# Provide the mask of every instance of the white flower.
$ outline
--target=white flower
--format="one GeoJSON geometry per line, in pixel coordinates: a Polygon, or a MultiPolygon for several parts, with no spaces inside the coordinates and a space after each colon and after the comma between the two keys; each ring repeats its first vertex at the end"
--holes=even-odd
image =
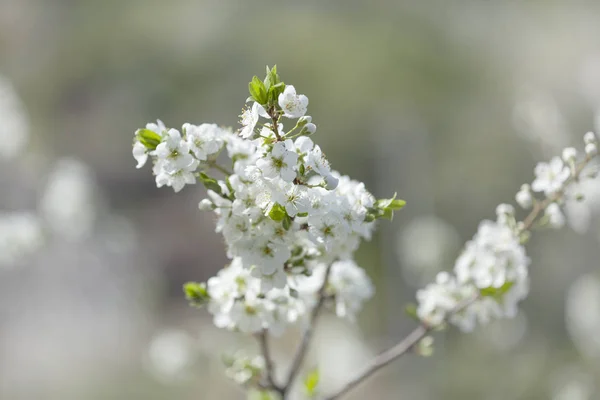
{"type": "Polygon", "coordinates": [[[335,311],[337,316],[341,318],[348,318],[353,321],[356,315],[360,310],[364,302],[372,297],[374,293],[374,289],[371,281],[363,269],[358,266],[351,260],[334,262],[331,266],[330,275],[328,285],[328,294],[335,296],[335,311]]]}
{"type": "Polygon", "coordinates": [[[94,189],[95,183],[89,168],[79,160],[71,159],[61,159],[50,174],[46,187],[39,206],[42,216],[52,231],[70,240],[78,240],[86,237],[92,232],[96,217],[94,189]]]}
{"type": "Polygon", "coordinates": [[[161,164],[161,168],[170,173],[183,169],[188,169],[195,161],[193,156],[189,153],[190,149],[189,144],[184,140],[183,140],[179,131],[175,129],[169,129],[162,141],[153,152],[153,155],[156,155],[158,160],[161,164]]]}
{"type": "Polygon", "coordinates": [[[548,223],[550,227],[557,229],[562,228],[565,224],[566,220],[564,215],[561,210],[560,206],[556,203],[552,203],[546,208],[545,213],[548,219],[548,223]]]}
{"type": "Polygon", "coordinates": [[[157,187],[168,186],[172,187],[175,192],[179,192],[186,184],[195,184],[196,179],[194,174],[199,164],[198,160],[190,154],[190,146],[181,136],[180,132],[175,129],[169,129],[167,133],[164,135],[163,140],[150,155],[156,156],[156,159],[153,171],[156,176],[156,181],[157,187]]]}
{"type": "Polygon", "coordinates": [[[435,282],[428,285],[423,289],[417,291],[416,298],[418,302],[417,315],[419,319],[429,326],[434,327],[438,326],[444,322],[448,313],[454,310],[457,306],[460,299],[456,296],[458,292],[458,286],[455,279],[448,272],[439,272],[435,282]]]}
{"type": "Polygon", "coordinates": [[[279,95],[278,101],[280,106],[284,112],[284,116],[288,118],[298,118],[304,116],[307,110],[308,102],[309,104],[308,98],[304,95],[297,95],[294,86],[290,85],[287,85],[284,90],[284,92],[279,95]]]}
{"type": "Polygon", "coordinates": [[[305,166],[308,171],[313,171],[320,175],[324,179],[328,189],[332,190],[336,188],[338,184],[338,179],[332,175],[329,162],[328,161],[318,145],[316,145],[305,155],[305,166]]]}
{"type": "Polygon", "coordinates": [[[598,154],[598,150],[597,143],[589,143],[585,145],[585,151],[588,156],[595,156],[598,154]]]}
{"type": "Polygon", "coordinates": [[[215,124],[202,124],[198,126],[187,123],[181,128],[185,131],[187,143],[190,149],[198,160],[202,161],[206,160],[208,155],[217,153],[223,145],[222,130],[215,124]]]}
{"type": "Polygon", "coordinates": [[[158,188],[165,186],[172,187],[175,192],[181,191],[186,184],[196,184],[196,179],[194,173],[199,164],[198,160],[193,159],[191,164],[186,167],[170,172],[163,166],[160,172],[156,176],[156,183],[158,188]]]}
{"type": "Polygon", "coordinates": [[[154,373],[158,374],[159,378],[167,381],[179,379],[186,376],[193,363],[194,356],[193,351],[194,344],[192,339],[187,333],[177,330],[169,330],[156,335],[151,342],[148,351],[148,356],[149,366],[154,373]]]}
{"type": "Polygon", "coordinates": [[[533,202],[533,197],[532,195],[530,186],[527,184],[525,184],[521,186],[521,189],[517,193],[515,197],[516,201],[521,207],[525,209],[529,209],[532,206],[533,202]]]}
{"type": "Polygon", "coordinates": [[[568,148],[563,149],[562,156],[563,161],[568,163],[569,162],[575,161],[575,160],[577,156],[577,151],[575,148],[571,147],[566,147],[568,148]]]}
{"type": "Polygon", "coordinates": [[[292,254],[286,245],[272,241],[270,237],[260,237],[258,238],[249,240],[245,243],[245,247],[242,258],[245,266],[249,268],[252,266],[258,267],[263,275],[271,275],[278,269],[282,269],[285,262],[292,254]]]}
{"type": "Polygon", "coordinates": [[[464,251],[457,260],[455,266],[455,272],[460,283],[471,282],[480,289],[492,288],[501,288],[506,284],[527,279],[527,268],[530,262],[519,239],[509,227],[503,224],[490,221],[483,221],[480,225],[477,233],[472,240],[467,243],[464,251]]]}
{"type": "Polygon", "coordinates": [[[259,107],[263,108],[259,104],[255,102],[251,108],[246,108],[240,117],[241,119],[240,123],[243,126],[239,133],[241,137],[247,139],[254,135],[254,129],[258,121],[259,117],[259,107]]]}
{"type": "Polygon", "coordinates": [[[273,145],[273,150],[257,161],[256,165],[263,173],[266,178],[272,179],[280,177],[287,182],[292,182],[296,177],[295,169],[298,157],[298,154],[293,151],[293,142],[289,139],[284,142],[278,142],[273,145]]]}
{"type": "Polygon", "coordinates": [[[287,213],[290,217],[294,217],[299,213],[304,213],[308,212],[310,208],[310,204],[306,188],[290,183],[291,184],[286,184],[282,191],[277,192],[276,201],[280,204],[285,207],[287,213]]]}
{"type": "Polygon", "coordinates": [[[136,168],[138,168],[138,169],[143,167],[147,161],[148,157],[147,149],[146,148],[143,144],[138,141],[136,141],[133,146],[133,148],[132,153],[134,158],[137,162],[136,168]]]}
{"type": "Polygon", "coordinates": [[[561,191],[564,187],[565,182],[570,178],[570,170],[559,157],[555,157],[548,163],[538,163],[535,168],[536,179],[532,183],[531,188],[536,192],[543,192],[548,196],[561,191]]]}
{"type": "Polygon", "coordinates": [[[25,212],[15,212],[13,213],[0,213],[0,267],[11,267],[19,263],[23,257],[32,253],[40,248],[43,241],[42,228],[39,220],[33,213],[25,212]]]}
{"type": "Polygon", "coordinates": [[[3,121],[0,125],[0,158],[11,159],[21,153],[26,146],[29,139],[29,120],[23,105],[12,85],[9,81],[0,76],[0,121],[3,121]]]}
{"type": "Polygon", "coordinates": [[[592,132],[587,132],[584,136],[584,143],[586,144],[597,143],[597,139],[596,135],[592,132]]]}

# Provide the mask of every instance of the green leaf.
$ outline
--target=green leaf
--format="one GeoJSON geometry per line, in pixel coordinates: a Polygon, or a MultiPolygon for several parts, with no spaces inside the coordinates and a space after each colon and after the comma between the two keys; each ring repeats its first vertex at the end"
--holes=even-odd
{"type": "Polygon", "coordinates": [[[286,213],[285,215],[282,223],[285,230],[289,230],[291,226],[292,222],[292,220],[290,216],[286,213]]]}
{"type": "Polygon", "coordinates": [[[205,173],[204,172],[200,172],[199,176],[201,181],[207,189],[212,190],[220,195],[222,194],[222,190],[221,187],[215,179],[210,177],[205,173]]]}
{"type": "Polygon", "coordinates": [[[405,306],[405,312],[407,315],[415,320],[420,321],[420,320],[417,314],[417,305],[413,303],[410,303],[405,306]]]}
{"type": "Polygon", "coordinates": [[[298,212],[297,217],[306,217],[310,214],[308,212],[304,212],[303,213],[299,213],[298,212]]]}
{"type": "Polygon", "coordinates": [[[269,217],[274,221],[283,221],[287,215],[287,213],[284,207],[278,203],[275,203],[272,207],[269,213],[269,217]]]}
{"type": "Polygon", "coordinates": [[[147,149],[151,150],[155,150],[160,143],[162,139],[160,135],[153,131],[143,128],[145,129],[138,129],[135,134],[137,138],[147,149]]]}
{"type": "Polygon", "coordinates": [[[267,90],[264,83],[255,75],[252,80],[249,84],[249,90],[250,94],[255,101],[262,105],[267,104],[267,90]]]}
{"type": "Polygon", "coordinates": [[[393,210],[389,208],[385,208],[384,210],[383,208],[383,212],[380,217],[380,218],[384,218],[390,220],[390,221],[393,220],[393,210]]]}
{"type": "Polygon", "coordinates": [[[320,379],[320,373],[318,368],[314,368],[314,369],[310,371],[307,375],[304,380],[304,388],[306,393],[308,397],[313,398],[318,394],[318,386],[320,379]]]}
{"type": "Polygon", "coordinates": [[[403,208],[406,204],[406,201],[399,199],[394,199],[388,206],[387,208],[389,208],[393,210],[399,210],[403,208]]]}
{"type": "Polygon", "coordinates": [[[188,282],[184,284],[183,288],[186,298],[190,303],[190,305],[198,307],[202,306],[211,298],[207,291],[205,283],[188,282]]]}
{"type": "Polygon", "coordinates": [[[493,287],[489,287],[481,289],[480,288],[480,292],[481,296],[488,297],[492,297],[498,300],[511,289],[514,284],[514,282],[506,282],[505,284],[498,288],[493,287]]]}

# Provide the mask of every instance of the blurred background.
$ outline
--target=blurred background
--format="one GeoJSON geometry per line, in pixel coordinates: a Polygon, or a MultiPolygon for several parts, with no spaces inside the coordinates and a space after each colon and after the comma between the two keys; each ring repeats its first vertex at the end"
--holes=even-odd
{"type": "MultiPolygon", "coordinates": [[[[8,400],[242,399],[244,395],[225,377],[220,353],[241,347],[253,351],[254,344],[241,336],[215,329],[207,312],[189,308],[180,290],[183,282],[206,280],[227,262],[220,237],[214,233],[213,216],[196,208],[205,191],[199,184],[175,195],[171,189],[156,189],[150,170],[136,170],[130,147],[134,130],[157,118],[176,128],[185,122],[236,126],[252,75],[262,75],[265,65],[277,64],[283,79],[310,98],[309,113],[318,127],[315,137],[336,169],[364,182],[378,198],[397,192],[409,204],[392,223],[381,223],[378,236],[360,248],[358,258],[379,289],[355,325],[324,317],[308,366],[320,365],[324,390],[337,387],[370,356],[400,339],[415,326],[402,309],[438,270],[449,268],[482,219],[493,218],[496,204],[511,201],[521,184],[532,180],[534,166],[569,145],[581,148],[583,132],[594,129],[595,112],[600,108],[600,3],[592,1],[368,1],[342,0],[291,2],[208,0],[142,1],[0,0],[0,319],[0,398],[8,400]]],[[[361,386],[347,399],[533,399],[578,400],[600,399],[600,242],[600,181],[586,188],[587,203],[568,209],[571,229],[536,235],[528,250],[532,259],[532,291],[517,319],[498,322],[467,336],[451,331],[436,337],[436,354],[431,358],[404,357],[361,386]]],[[[273,344],[277,365],[284,365],[299,334],[292,332],[273,344]]]]}

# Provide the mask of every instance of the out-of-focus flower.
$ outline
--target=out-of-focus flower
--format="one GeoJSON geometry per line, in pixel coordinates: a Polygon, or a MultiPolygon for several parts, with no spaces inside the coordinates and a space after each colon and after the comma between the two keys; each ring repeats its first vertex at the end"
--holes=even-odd
{"type": "Polygon", "coordinates": [[[17,156],[22,152],[28,141],[29,137],[29,121],[23,106],[13,87],[8,80],[0,76],[0,158],[11,159],[17,156]]]}
{"type": "Polygon", "coordinates": [[[158,379],[169,382],[185,379],[188,374],[190,369],[194,362],[195,355],[194,340],[186,333],[179,330],[167,330],[156,335],[151,341],[147,354],[148,368],[156,375],[158,379]]]}
{"type": "Polygon", "coordinates": [[[40,210],[44,219],[50,230],[70,240],[82,239],[90,234],[93,228],[96,216],[94,200],[94,188],[95,184],[91,173],[86,165],[76,159],[61,159],[51,173],[44,193],[41,200],[40,210]]]}
{"type": "Polygon", "coordinates": [[[550,386],[551,395],[552,400],[591,400],[597,398],[594,394],[595,390],[592,376],[584,371],[579,366],[567,366],[556,372],[552,378],[550,386]]]}
{"type": "Polygon", "coordinates": [[[0,214],[0,267],[9,267],[18,263],[22,258],[38,249],[41,245],[43,240],[42,231],[39,220],[34,214],[27,212],[16,212],[12,213],[6,213],[0,214]]]}
{"type": "Polygon", "coordinates": [[[407,281],[416,286],[422,286],[433,279],[438,272],[456,255],[460,245],[460,238],[454,227],[436,216],[428,215],[413,219],[400,233],[397,239],[396,253],[401,262],[403,275],[407,281]]]}
{"type": "Polygon", "coordinates": [[[559,110],[557,105],[552,97],[546,93],[543,93],[527,87],[519,96],[513,111],[513,122],[517,131],[523,138],[533,142],[539,143],[546,152],[550,154],[566,146],[569,141],[569,137],[563,117],[559,110]]]}
{"type": "Polygon", "coordinates": [[[579,350],[584,356],[600,357],[600,313],[600,278],[592,274],[587,274],[581,276],[573,283],[568,291],[566,298],[566,321],[567,329],[572,339],[579,350]]]}

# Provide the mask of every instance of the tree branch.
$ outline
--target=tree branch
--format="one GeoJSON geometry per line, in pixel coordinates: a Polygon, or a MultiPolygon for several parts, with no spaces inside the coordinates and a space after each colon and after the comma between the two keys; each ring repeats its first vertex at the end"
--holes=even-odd
{"type": "Polygon", "coordinates": [[[263,388],[273,390],[281,394],[284,394],[283,388],[276,384],[274,377],[274,367],[269,348],[268,343],[268,335],[266,330],[264,330],[256,336],[258,340],[261,352],[265,361],[265,365],[266,375],[268,385],[265,385],[263,388]]]}
{"type": "Polygon", "coordinates": [[[413,348],[425,335],[431,330],[423,325],[420,325],[400,342],[393,347],[381,353],[372,360],[367,367],[362,370],[357,376],[350,380],[346,385],[330,396],[325,398],[325,400],[335,400],[342,396],[358,385],[377,371],[403,355],[413,348]]]}
{"type": "Polygon", "coordinates": [[[324,280],[319,290],[317,303],[312,310],[309,323],[305,331],[301,342],[296,352],[291,365],[287,380],[285,382],[283,396],[284,400],[289,393],[305,358],[315,329],[317,321],[326,299],[326,291],[332,265],[331,263],[326,270],[324,280]]]}

